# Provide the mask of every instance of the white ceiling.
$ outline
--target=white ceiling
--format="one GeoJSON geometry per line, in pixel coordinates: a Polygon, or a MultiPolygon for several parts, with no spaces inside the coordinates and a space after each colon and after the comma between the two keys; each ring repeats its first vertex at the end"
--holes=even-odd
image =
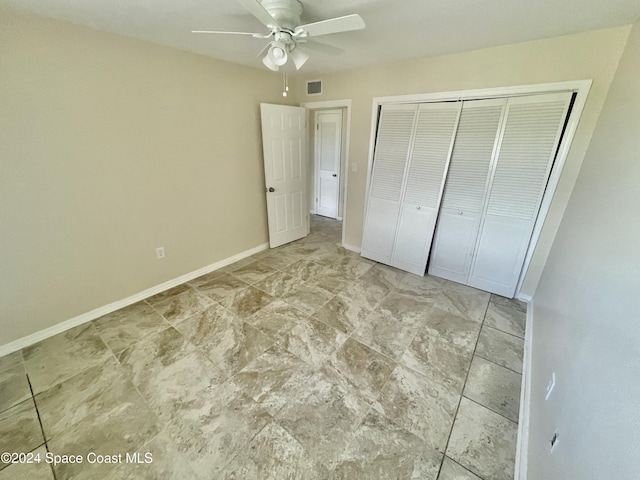
{"type": "MultiPolygon", "coordinates": [[[[321,0],[300,0],[303,5],[302,24],[356,12],[362,16],[368,28],[364,30],[318,37],[318,41],[345,49],[346,53],[336,57],[314,52],[300,73],[311,75],[413,58],[446,54],[629,24],[638,18],[640,11],[640,0],[321,0]]],[[[265,28],[234,0],[0,0],[0,5],[6,5],[67,21],[176,48],[265,69],[257,55],[267,41],[243,36],[201,35],[189,33],[192,29],[266,32],[265,28]]]]}

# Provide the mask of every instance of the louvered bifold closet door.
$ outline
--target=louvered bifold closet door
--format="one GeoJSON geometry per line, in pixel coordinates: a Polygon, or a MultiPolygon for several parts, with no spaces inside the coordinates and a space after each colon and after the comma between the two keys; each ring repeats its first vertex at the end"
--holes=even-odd
{"type": "Polygon", "coordinates": [[[418,116],[407,168],[407,172],[394,248],[390,265],[420,275],[424,275],[434,232],[453,144],[462,105],[460,102],[422,103],[418,111],[418,116]]]}
{"type": "Polygon", "coordinates": [[[375,147],[372,172],[370,181],[363,237],[362,256],[384,263],[389,264],[391,260],[399,215],[406,167],[418,109],[415,105],[382,105],[375,147]]]}
{"type": "Polygon", "coordinates": [[[507,103],[506,99],[490,99],[464,102],[449,168],[429,264],[429,274],[466,284],[468,281],[488,187],[489,176],[497,142],[499,130],[507,103]]]}
{"type": "Polygon", "coordinates": [[[571,100],[572,93],[560,93],[510,98],[507,103],[506,118],[499,144],[497,158],[490,181],[490,187],[468,285],[508,297],[513,297],[553,162],[556,153],[571,100]]]}

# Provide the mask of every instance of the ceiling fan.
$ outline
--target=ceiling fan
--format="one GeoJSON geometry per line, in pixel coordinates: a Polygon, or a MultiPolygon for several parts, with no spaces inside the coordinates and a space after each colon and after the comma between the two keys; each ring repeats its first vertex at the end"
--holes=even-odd
{"type": "Polygon", "coordinates": [[[344,52],[341,49],[312,41],[310,37],[315,37],[365,28],[365,23],[359,15],[353,14],[301,25],[300,18],[302,11],[302,4],[297,0],[238,0],[252,15],[268,28],[270,32],[265,34],[244,32],[193,30],[192,33],[249,35],[255,38],[266,39],[273,38],[257,56],[261,56],[266,52],[262,60],[265,66],[276,72],[291,59],[298,71],[310,57],[300,47],[330,54],[338,54],[344,52]]]}

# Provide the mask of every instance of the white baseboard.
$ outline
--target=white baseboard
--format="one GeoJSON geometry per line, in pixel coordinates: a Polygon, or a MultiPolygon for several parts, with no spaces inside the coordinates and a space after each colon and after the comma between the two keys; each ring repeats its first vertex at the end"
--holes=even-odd
{"type": "Polygon", "coordinates": [[[353,245],[347,244],[348,243],[343,243],[342,246],[346,249],[357,253],[361,253],[361,247],[353,245]]]}
{"type": "Polygon", "coordinates": [[[516,297],[519,300],[529,303],[532,301],[532,297],[530,295],[524,294],[519,293],[516,297]]]}
{"type": "Polygon", "coordinates": [[[4,345],[0,346],[0,357],[14,352],[82,324],[91,321],[149,297],[226,266],[264,250],[268,249],[269,244],[265,243],[258,246],[183,275],[130,296],[95,309],[65,321],[59,323],[4,345]]]}
{"type": "Polygon", "coordinates": [[[533,316],[533,300],[527,296],[529,299],[519,298],[527,302],[527,306],[524,347],[520,404],[515,469],[515,480],[527,480],[527,459],[529,432],[530,412],[531,385],[532,377],[531,372],[532,350],[533,316]]]}

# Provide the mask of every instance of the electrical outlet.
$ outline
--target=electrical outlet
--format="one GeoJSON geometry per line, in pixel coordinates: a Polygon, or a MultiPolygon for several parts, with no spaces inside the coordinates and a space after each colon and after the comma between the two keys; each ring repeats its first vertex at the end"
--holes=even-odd
{"type": "Polygon", "coordinates": [[[548,400],[555,386],[556,382],[556,378],[555,371],[554,373],[553,371],[552,376],[547,385],[546,388],[545,400],[548,400]]]}
{"type": "Polygon", "coordinates": [[[164,247],[159,247],[156,249],[156,253],[157,259],[164,259],[165,257],[165,251],[164,247]]]}

